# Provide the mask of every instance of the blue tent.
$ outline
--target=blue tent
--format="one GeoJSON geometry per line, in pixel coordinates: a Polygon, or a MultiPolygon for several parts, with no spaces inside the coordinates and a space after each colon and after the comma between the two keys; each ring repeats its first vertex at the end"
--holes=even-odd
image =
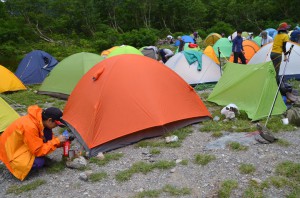
{"type": "MultiPolygon", "coordinates": [[[[194,40],[191,36],[187,35],[183,35],[185,36],[181,36],[182,40],[186,43],[194,43],[194,40]]],[[[175,44],[173,45],[178,46],[179,46],[179,40],[176,40],[175,44]]]]}
{"type": "Polygon", "coordinates": [[[268,35],[272,37],[274,40],[274,38],[277,34],[277,30],[272,28],[269,28],[264,31],[267,31],[268,35]]]}
{"type": "Polygon", "coordinates": [[[23,83],[27,85],[30,84],[38,84],[42,83],[45,78],[52,69],[57,65],[58,61],[53,57],[49,54],[43,51],[39,50],[34,50],[26,55],[19,64],[15,74],[23,83]]]}

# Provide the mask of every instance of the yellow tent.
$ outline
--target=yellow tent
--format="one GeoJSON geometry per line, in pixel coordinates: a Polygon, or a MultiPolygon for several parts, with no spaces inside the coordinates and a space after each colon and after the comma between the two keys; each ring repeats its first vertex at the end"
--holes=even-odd
{"type": "Polygon", "coordinates": [[[217,33],[212,33],[210,34],[205,38],[204,43],[206,46],[211,45],[211,46],[215,44],[217,41],[218,40],[223,37],[219,34],[217,33]]]}
{"type": "Polygon", "coordinates": [[[3,66],[1,64],[0,66],[0,93],[2,93],[8,91],[26,90],[26,88],[22,82],[9,70],[3,66]]]}
{"type": "Polygon", "coordinates": [[[0,115],[0,132],[4,131],[13,121],[20,117],[18,113],[8,104],[0,97],[0,110],[1,108],[0,115]]]}
{"type": "Polygon", "coordinates": [[[220,63],[214,51],[213,47],[209,45],[210,46],[207,46],[203,52],[203,53],[209,57],[216,63],[219,65],[220,65],[220,63]]]}

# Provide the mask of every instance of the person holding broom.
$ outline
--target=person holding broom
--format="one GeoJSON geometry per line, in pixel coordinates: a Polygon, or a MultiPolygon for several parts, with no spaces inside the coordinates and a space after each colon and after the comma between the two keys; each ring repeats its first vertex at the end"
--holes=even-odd
{"type": "Polygon", "coordinates": [[[288,60],[288,56],[290,52],[290,51],[286,49],[286,43],[289,41],[288,30],[291,27],[285,22],[281,23],[280,23],[277,29],[278,33],[275,37],[274,40],[272,49],[270,57],[273,63],[274,68],[276,73],[276,81],[278,86],[282,86],[280,88],[282,95],[286,95],[286,96],[290,101],[295,102],[296,100],[296,96],[295,96],[290,92],[285,90],[284,87],[285,82],[283,81],[280,85],[280,80],[279,75],[280,67],[282,60],[282,53],[283,55],[283,60],[286,61],[288,60]]]}

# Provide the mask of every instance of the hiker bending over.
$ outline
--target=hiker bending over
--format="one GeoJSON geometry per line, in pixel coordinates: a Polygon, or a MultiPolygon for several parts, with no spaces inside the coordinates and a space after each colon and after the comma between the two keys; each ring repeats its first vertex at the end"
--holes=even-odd
{"type": "Polygon", "coordinates": [[[161,49],[159,52],[162,59],[163,63],[166,63],[168,59],[174,55],[174,53],[169,49],[161,49]]]}
{"type": "Polygon", "coordinates": [[[244,55],[244,51],[242,43],[243,43],[243,39],[241,35],[242,33],[242,31],[240,30],[237,31],[237,35],[232,41],[233,45],[232,46],[232,51],[234,58],[234,63],[238,63],[238,58],[240,58],[242,63],[242,64],[246,64],[246,59],[244,55]]]}
{"type": "Polygon", "coordinates": [[[28,107],[28,114],[19,118],[10,125],[6,129],[0,137],[0,159],[6,166],[11,173],[18,179],[23,180],[27,176],[31,169],[42,168],[45,162],[44,156],[50,153],[60,147],[62,143],[66,141],[65,137],[61,135],[57,137],[53,136],[52,129],[63,124],[64,121],[61,118],[63,114],[59,108],[51,107],[44,110],[36,105],[28,107]]]}
{"type": "Polygon", "coordinates": [[[264,44],[265,45],[269,43],[273,42],[273,38],[271,36],[270,37],[266,31],[263,31],[261,34],[262,39],[261,40],[261,48],[264,44]]]}

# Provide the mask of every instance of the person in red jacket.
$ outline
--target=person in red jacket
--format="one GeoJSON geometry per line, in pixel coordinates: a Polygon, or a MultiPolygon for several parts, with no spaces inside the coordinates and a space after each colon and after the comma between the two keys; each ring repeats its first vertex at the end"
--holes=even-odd
{"type": "Polygon", "coordinates": [[[6,128],[0,137],[0,159],[6,166],[11,173],[18,179],[23,180],[27,176],[31,169],[39,168],[43,166],[45,161],[44,156],[52,152],[62,145],[60,144],[67,140],[62,134],[56,137],[52,134],[52,129],[60,125],[63,125],[64,121],[61,118],[63,114],[60,109],[53,107],[48,108],[44,110],[36,105],[28,107],[28,114],[19,118],[6,128]]]}

